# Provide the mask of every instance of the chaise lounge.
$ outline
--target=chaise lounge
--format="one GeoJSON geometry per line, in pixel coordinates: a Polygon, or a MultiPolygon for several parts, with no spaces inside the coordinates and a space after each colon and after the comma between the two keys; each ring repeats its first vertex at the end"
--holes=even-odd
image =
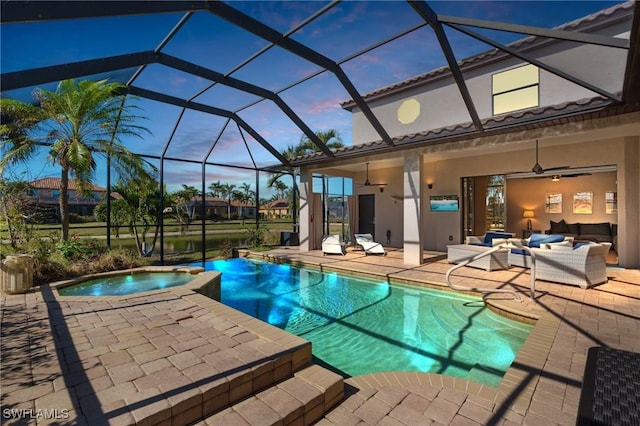
{"type": "Polygon", "coordinates": [[[345,255],[345,248],[344,244],[340,241],[340,237],[337,235],[324,235],[322,241],[322,247],[323,255],[332,254],[336,254],[345,255]]]}
{"type": "Polygon", "coordinates": [[[386,252],[383,246],[379,243],[374,241],[372,234],[355,234],[356,246],[360,247],[365,251],[365,255],[372,254],[379,254],[386,255],[386,252]]]}

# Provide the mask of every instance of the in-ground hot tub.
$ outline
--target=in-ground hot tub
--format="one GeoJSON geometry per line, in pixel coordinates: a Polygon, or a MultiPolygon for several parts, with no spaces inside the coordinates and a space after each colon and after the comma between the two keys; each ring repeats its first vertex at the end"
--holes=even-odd
{"type": "Polygon", "coordinates": [[[219,274],[206,272],[200,267],[162,267],[145,267],[85,276],[76,279],[52,284],[57,290],[59,296],[87,296],[91,297],[102,296],[120,296],[135,295],[178,287],[184,287],[190,290],[199,292],[214,299],[219,300],[220,284],[219,274]]]}

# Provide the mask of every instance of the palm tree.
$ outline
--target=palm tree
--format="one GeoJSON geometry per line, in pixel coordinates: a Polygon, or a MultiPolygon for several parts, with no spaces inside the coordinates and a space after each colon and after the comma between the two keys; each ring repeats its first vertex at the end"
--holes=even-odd
{"type": "MultiPolygon", "coordinates": [[[[306,135],[302,135],[298,144],[294,146],[290,145],[280,153],[286,158],[289,159],[321,151],[306,135]]],[[[334,129],[331,129],[324,132],[320,131],[315,133],[318,138],[330,149],[336,149],[343,148],[344,145],[338,131],[334,129]]],[[[273,187],[275,182],[286,175],[293,175],[293,169],[290,167],[285,167],[283,172],[271,173],[268,182],[268,187],[273,187]]]]}
{"type": "Polygon", "coordinates": [[[121,143],[122,136],[141,136],[149,130],[134,123],[140,118],[133,114],[133,107],[125,103],[125,99],[117,94],[127,86],[117,83],[109,83],[105,80],[97,81],[76,81],[72,79],[61,81],[54,92],[42,89],[35,91],[36,106],[13,100],[1,100],[0,106],[11,123],[2,127],[0,137],[0,151],[5,152],[0,162],[0,174],[7,164],[26,162],[42,147],[49,149],[48,160],[61,168],[60,195],[59,202],[63,240],[68,239],[69,223],[68,188],[70,176],[76,179],[81,194],[89,195],[98,156],[109,157],[117,173],[122,177],[134,176],[151,177],[152,173],[142,159],[125,148],[121,143]]]}
{"type": "Polygon", "coordinates": [[[244,182],[246,183],[240,184],[240,188],[243,192],[241,199],[245,206],[249,204],[254,198],[255,192],[251,190],[251,184],[244,182]]]}
{"type": "Polygon", "coordinates": [[[276,180],[273,185],[276,189],[275,194],[276,200],[285,198],[285,195],[287,191],[288,187],[285,183],[280,180],[276,180]]]}
{"type": "Polygon", "coordinates": [[[211,196],[216,198],[220,196],[222,189],[222,185],[219,180],[218,181],[210,184],[209,187],[211,196]]]}
{"type": "MultiPolygon", "coordinates": [[[[176,211],[183,211],[187,210],[187,217],[191,220],[195,219],[196,205],[195,198],[199,197],[201,193],[199,189],[193,186],[182,184],[182,189],[177,191],[172,194],[176,197],[176,211]],[[188,210],[190,206],[192,210],[188,210]]],[[[187,225],[188,228],[188,222],[187,225]]]]}
{"type": "MultiPolygon", "coordinates": [[[[286,158],[290,159],[320,151],[320,150],[306,135],[302,135],[298,144],[294,146],[289,146],[280,153],[286,158]]],[[[330,149],[336,149],[343,148],[344,145],[338,131],[334,129],[324,131],[320,131],[315,133],[318,138],[330,149]]],[[[286,175],[291,175],[295,181],[294,171],[292,167],[283,167],[283,171],[269,174],[268,186],[272,187],[276,186],[276,182],[281,182],[280,179],[286,175]]],[[[290,206],[296,207],[299,194],[296,185],[289,195],[290,206]]]]}
{"type": "Polygon", "coordinates": [[[236,186],[237,185],[231,184],[222,184],[220,192],[222,197],[227,199],[228,219],[229,221],[230,219],[231,200],[236,186]]]}
{"type": "MultiPolygon", "coordinates": [[[[126,225],[136,240],[136,246],[140,256],[149,256],[152,252],[157,240],[159,232],[159,214],[167,207],[175,204],[172,195],[167,194],[163,188],[165,206],[160,206],[160,192],[158,182],[154,180],[138,179],[118,180],[111,190],[120,196],[112,201],[110,211],[113,218],[112,222],[118,227],[126,225]],[[147,247],[146,240],[147,233],[154,226],[154,232],[152,242],[147,247]],[[141,232],[138,230],[141,225],[141,232]]],[[[97,219],[102,220],[106,218],[106,202],[102,201],[96,208],[95,215],[97,219]]]]}

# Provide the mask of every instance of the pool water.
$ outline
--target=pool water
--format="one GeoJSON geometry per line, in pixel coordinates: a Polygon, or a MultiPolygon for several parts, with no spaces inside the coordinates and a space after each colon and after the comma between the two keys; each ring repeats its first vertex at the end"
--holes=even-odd
{"type": "Polygon", "coordinates": [[[207,261],[204,269],[222,271],[221,291],[223,303],[264,321],[312,341],[313,355],[349,376],[388,371],[416,371],[438,373],[465,378],[496,387],[531,331],[532,326],[499,316],[486,308],[481,298],[444,291],[389,284],[385,281],[377,281],[249,259],[239,259],[207,261]]]}
{"type": "Polygon", "coordinates": [[[162,272],[146,272],[144,273],[131,274],[97,278],[92,279],[73,285],[59,289],[59,294],[63,296],[108,296],[125,295],[159,289],[183,285],[191,281],[195,276],[182,272],[178,273],[162,272]]]}

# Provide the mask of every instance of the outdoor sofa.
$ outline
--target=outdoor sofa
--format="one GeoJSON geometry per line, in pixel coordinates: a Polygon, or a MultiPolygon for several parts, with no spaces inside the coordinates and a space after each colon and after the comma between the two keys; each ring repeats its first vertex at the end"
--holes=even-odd
{"type": "Polygon", "coordinates": [[[612,243],[612,247],[615,251],[617,240],[617,224],[608,222],[592,223],[568,223],[563,219],[558,222],[550,221],[550,228],[544,232],[550,234],[561,234],[569,237],[573,237],[575,241],[590,241],[602,243],[607,242],[612,243]]]}

